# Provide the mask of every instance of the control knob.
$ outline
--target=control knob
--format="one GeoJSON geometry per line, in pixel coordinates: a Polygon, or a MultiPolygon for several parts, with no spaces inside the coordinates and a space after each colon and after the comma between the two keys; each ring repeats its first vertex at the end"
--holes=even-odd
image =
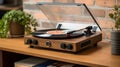
{"type": "Polygon", "coordinates": [[[38,40],[33,40],[33,44],[35,45],[38,45],[38,40]]]}
{"type": "Polygon", "coordinates": [[[26,44],[32,44],[32,39],[27,39],[25,43],[26,44]]]}
{"type": "Polygon", "coordinates": [[[66,48],[70,50],[74,49],[73,48],[73,45],[72,44],[68,44],[66,48]]]}
{"type": "Polygon", "coordinates": [[[66,44],[65,43],[61,43],[60,47],[63,49],[66,49],[66,44]]]}

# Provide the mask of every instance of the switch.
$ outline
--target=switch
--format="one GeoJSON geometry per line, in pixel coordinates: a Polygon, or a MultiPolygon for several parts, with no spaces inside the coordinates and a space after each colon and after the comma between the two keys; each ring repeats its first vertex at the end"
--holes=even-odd
{"type": "Polygon", "coordinates": [[[52,45],[50,41],[47,41],[46,44],[47,47],[51,47],[51,45],[52,45]]]}

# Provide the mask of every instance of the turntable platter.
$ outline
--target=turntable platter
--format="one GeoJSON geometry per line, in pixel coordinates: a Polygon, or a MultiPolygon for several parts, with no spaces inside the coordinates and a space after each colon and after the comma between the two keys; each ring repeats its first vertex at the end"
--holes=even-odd
{"type": "Polygon", "coordinates": [[[32,34],[34,37],[43,38],[57,39],[70,38],[72,38],[82,36],[85,34],[81,32],[82,31],[72,33],[70,34],[65,34],[67,33],[65,32],[70,30],[62,29],[58,29],[60,30],[54,29],[48,29],[50,30],[46,29],[47,30],[41,30],[34,32],[32,32],[32,34]]]}

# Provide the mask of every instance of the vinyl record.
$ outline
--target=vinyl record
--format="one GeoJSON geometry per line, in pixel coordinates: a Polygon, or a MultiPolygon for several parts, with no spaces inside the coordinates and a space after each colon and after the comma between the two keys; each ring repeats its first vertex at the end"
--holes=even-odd
{"type": "Polygon", "coordinates": [[[71,31],[72,30],[62,29],[44,29],[46,30],[41,30],[34,32],[32,32],[32,34],[34,37],[43,38],[57,39],[70,38],[79,37],[84,35],[81,31],[75,32],[68,34],[66,33],[71,31]]]}

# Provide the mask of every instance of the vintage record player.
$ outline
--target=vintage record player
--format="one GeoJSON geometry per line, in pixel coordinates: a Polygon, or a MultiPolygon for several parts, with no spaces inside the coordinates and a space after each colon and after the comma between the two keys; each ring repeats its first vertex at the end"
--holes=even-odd
{"type": "Polygon", "coordinates": [[[73,52],[77,52],[92,46],[96,46],[98,42],[102,40],[102,36],[101,29],[95,18],[91,12],[90,11],[85,4],[75,3],[38,3],[37,5],[45,15],[51,23],[52,22],[56,22],[57,24],[55,28],[53,29],[49,28],[49,29],[38,30],[34,32],[31,33],[33,34],[29,36],[25,36],[24,42],[30,46],[32,48],[41,48],[64,51],[73,52]],[[67,11],[67,9],[71,10],[72,11],[67,11]],[[87,15],[83,13],[86,12],[87,14],[87,15]],[[85,21],[82,20],[84,19],[85,21]],[[87,21],[88,20],[90,21],[87,21]]]}

